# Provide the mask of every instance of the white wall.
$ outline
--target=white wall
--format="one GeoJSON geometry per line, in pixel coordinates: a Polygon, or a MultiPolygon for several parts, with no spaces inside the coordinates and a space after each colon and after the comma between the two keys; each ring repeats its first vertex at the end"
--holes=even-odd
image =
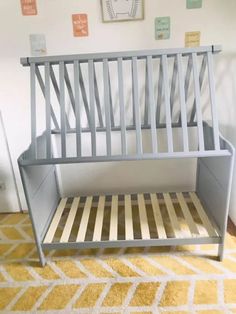
{"type": "MultiPolygon", "coordinates": [[[[236,96],[235,88],[236,60],[236,40],[234,40],[236,32],[236,21],[235,17],[236,7],[236,0],[203,0],[203,8],[199,10],[185,10],[186,0],[145,0],[145,21],[104,24],[101,21],[100,0],[38,0],[38,16],[22,17],[19,0],[4,1],[0,0],[0,37],[1,41],[0,60],[0,105],[6,126],[10,147],[18,182],[23,207],[26,207],[17,167],[16,159],[29,143],[29,81],[28,70],[20,66],[19,57],[30,55],[29,46],[29,33],[42,33],[46,35],[48,54],[67,54],[85,52],[93,52],[175,47],[184,47],[184,31],[201,31],[201,45],[222,44],[224,51],[217,59],[216,69],[217,79],[217,90],[222,130],[225,136],[236,145],[236,108],[235,104],[236,96]],[[87,13],[89,21],[89,38],[73,38],[71,17],[72,13],[87,13]],[[155,16],[171,16],[171,40],[156,41],[154,37],[154,20],[155,16]]],[[[236,224],[236,182],[235,180],[231,206],[231,215],[236,224]]],[[[104,169],[104,165],[100,168],[89,168],[91,181],[93,181],[93,174],[100,178],[102,170],[107,171],[111,165],[104,169]]],[[[150,181],[145,180],[141,183],[155,186],[156,176],[160,177],[156,168],[156,175],[151,176],[150,181]]],[[[141,178],[150,171],[151,163],[147,163],[140,171],[141,178]]],[[[79,179],[82,183],[86,181],[89,189],[88,177],[84,171],[79,173],[79,179]]],[[[66,180],[71,186],[71,190],[75,189],[68,176],[66,180]]],[[[173,168],[172,175],[177,174],[173,168]]],[[[127,166],[126,170],[131,169],[127,166]]]]}
{"type": "Polygon", "coordinates": [[[0,112],[0,146],[1,150],[0,167],[0,200],[1,205],[0,208],[0,212],[15,211],[20,211],[21,207],[19,203],[17,187],[15,183],[14,173],[13,172],[11,160],[9,154],[7,138],[4,126],[4,122],[2,118],[1,111],[0,112]]]}

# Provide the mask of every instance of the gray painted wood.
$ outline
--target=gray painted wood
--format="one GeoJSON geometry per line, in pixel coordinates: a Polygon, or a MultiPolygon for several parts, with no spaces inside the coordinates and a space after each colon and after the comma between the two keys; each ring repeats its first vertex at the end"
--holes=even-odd
{"type": "Polygon", "coordinates": [[[176,84],[177,78],[177,57],[175,57],[174,62],[172,78],[171,85],[170,103],[171,113],[173,112],[173,109],[175,97],[176,84]]]}
{"type": "MultiPolygon", "coordinates": [[[[206,68],[206,61],[207,59],[205,54],[203,57],[203,58],[201,67],[200,72],[199,78],[200,90],[201,91],[204,78],[204,76],[206,68]]],[[[194,102],[191,113],[190,121],[193,122],[196,114],[196,101],[194,98],[194,102]]]]}
{"type": "Polygon", "coordinates": [[[66,85],[68,92],[68,96],[69,94],[70,102],[74,113],[75,111],[75,101],[73,92],[71,84],[70,79],[68,72],[67,67],[68,66],[64,65],[65,66],[64,71],[64,76],[66,85]]]}
{"type": "MultiPolygon", "coordinates": [[[[212,54],[220,51],[218,46],[196,48],[96,54],[22,59],[22,65],[30,65],[31,81],[31,121],[33,125],[31,131],[31,145],[18,159],[25,193],[32,223],[37,247],[42,265],[46,262],[42,249],[55,249],[67,248],[127,246],[168,245],[215,243],[219,245],[219,256],[222,260],[223,255],[231,185],[232,185],[233,164],[235,151],[231,144],[222,137],[219,132],[215,93],[212,54]],[[68,243],[43,243],[43,239],[49,227],[60,198],[55,169],[55,164],[133,160],[156,160],[174,158],[198,158],[197,179],[197,194],[211,221],[216,221],[217,226],[216,236],[196,237],[179,237],[177,232],[177,238],[120,240],[100,241],[103,209],[101,206],[97,221],[96,234],[96,241],[80,241],[68,243]],[[130,60],[132,65],[133,102],[134,108],[133,117],[134,121],[133,125],[126,125],[126,120],[124,87],[125,81],[123,72],[124,60],[130,60]],[[45,99],[46,109],[46,129],[41,136],[37,137],[36,126],[36,76],[45,99]],[[207,84],[210,89],[212,117],[212,128],[204,121],[201,106],[201,87],[206,64],[208,68],[208,79],[207,84]],[[112,122],[113,107],[111,97],[111,86],[114,85],[109,73],[109,65],[111,61],[117,61],[118,89],[118,101],[120,109],[120,121],[116,124],[112,122]],[[145,119],[142,125],[140,105],[140,90],[138,72],[138,62],[142,59],[146,59],[146,101],[144,113],[145,119]],[[95,70],[93,62],[103,62],[103,69],[105,113],[106,121],[105,126],[101,124],[101,106],[95,70]],[[188,100],[188,90],[190,86],[190,78],[193,70],[195,102],[192,106],[192,117],[196,114],[197,122],[187,120],[186,104],[188,100]],[[72,106],[74,103],[76,128],[69,129],[65,106],[65,84],[72,106]],[[107,152],[102,156],[96,156],[96,132],[106,132],[107,140],[107,152]],[[163,152],[158,151],[156,128],[167,128],[168,151],[163,152]],[[58,158],[51,157],[51,133],[60,134],[62,155],[58,158]],[[82,132],[91,132],[91,140],[92,156],[82,156],[81,137],[82,132]],[[66,134],[76,132],[76,157],[67,157],[66,148],[66,134]],[[111,155],[111,131],[121,131],[121,152],[117,155],[111,155]],[[197,126],[199,142],[199,150],[189,151],[188,134],[190,127],[197,126]],[[183,150],[177,152],[173,150],[173,127],[181,127],[183,135],[183,150]],[[172,123],[172,108],[177,81],[180,106],[180,118],[178,123],[172,123]],[[142,151],[142,129],[150,129],[152,144],[152,153],[146,153],[142,151]],[[60,104],[60,128],[56,126],[57,121],[51,102],[51,82],[60,104]],[[137,152],[129,154],[127,148],[127,131],[135,131],[137,152]],[[85,62],[88,69],[89,89],[89,102],[87,96],[80,64],[85,62]],[[72,63],[74,67],[74,83],[73,87],[65,66],[72,63]],[[80,113],[83,105],[88,121],[88,126],[82,129],[80,113]],[[153,62],[156,58],[160,59],[160,68],[159,77],[155,76],[153,62]],[[168,77],[169,58],[175,58],[175,63],[171,79],[168,77]],[[59,87],[51,65],[59,66],[59,87]],[[197,68],[199,56],[204,56],[204,61],[199,74],[197,68]],[[184,77],[182,59],[188,58],[187,72],[184,77]],[[40,73],[39,66],[45,67],[45,84],[40,73]],[[158,85],[158,96],[155,100],[155,83],[157,79],[158,85]],[[165,122],[159,120],[162,109],[165,114],[165,122]],[[99,126],[96,125],[96,107],[98,114],[99,126]],[[51,118],[53,119],[56,129],[52,131],[51,118]],[[157,108],[154,107],[157,100],[157,108]],[[164,91],[164,102],[162,95],[164,91]]],[[[145,212],[140,211],[143,238],[148,237],[147,220],[145,212]]],[[[166,194],[169,213],[174,211],[170,194],[166,194]]],[[[118,217],[115,209],[112,216],[114,224],[118,217]]],[[[190,215],[184,200],[180,198],[185,207],[185,214],[190,215]]],[[[92,196],[86,208],[90,209],[92,205],[92,196]]],[[[139,204],[143,203],[143,198],[139,199],[139,204]]],[[[177,223],[176,218],[174,224],[177,231],[177,223]]],[[[89,213],[85,211],[87,221],[89,213]]],[[[86,226],[82,226],[84,234],[86,226]]]]}
{"type": "Polygon", "coordinates": [[[228,149],[222,149],[218,152],[214,150],[198,151],[200,150],[194,151],[184,152],[172,152],[174,153],[166,152],[167,153],[158,152],[157,154],[153,153],[144,153],[140,156],[136,154],[131,155],[131,154],[123,156],[121,155],[116,155],[108,156],[106,155],[102,156],[88,157],[90,156],[80,157],[55,158],[47,159],[43,158],[35,160],[28,159],[24,159],[24,156],[21,155],[19,160],[20,164],[25,166],[30,165],[60,164],[81,163],[97,162],[122,161],[128,160],[126,161],[143,160],[157,160],[179,158],[198,158],[202,157],[225,156],[230,156],[231,154],[228,149]]]}
{"type": "Polygon", "coordinates": [[[102,114],[100,99],[98,85],[97,81],[97,77],[95,67],[95,66],[93,63],[94,67],[93,65],[94,71],[94,86],[95,98],[97,110],[99,123],[99,126],[102,127],[104,126],[102,114]]]}
{"type": "Polygon", "coordinates": [[[59,82],[60,90],[60,104],[61,128],[61,154],[62,158],[66,158],[66,120],[65,101],[65,95],[64,76],[64,63],[62,60],[59,65],[59,78],[60,84],[59,82]]]}
{"type": "MultiPolygon", "coordinates": [[[[35,70],[36,76],[44,98],[46,97],[45,94],[45,85],[42,78],[41,74],[37,66],[36,65],[35,70]]],[[[54,110],[51,104],[50,103],[51,109],[51,115],[54,125],[54,127],[58,130],[59,130],[59,126],[56,115],[55,114],[54,110]]]]}
{"type": "Polygon", "coordinates": [[[35,240],[40,259],[42,265],[43,267],[46,262],[42,247],[42,242],[45,234],[55,211],[60,198],[55,170],[55,166],[45,165],[44,166],[30,167],[19,167],[22,181],[27,203],[29,213],[32,224],[35,240]],[[32,189],[32,185],[34,188],[32,189]]]}
{"type": "Polygon", "coordinates": [[[81,108],[80,101],[79,79],[79,65],[77,60],[75,60],[74,63],[74,81],[75,99],[75,109],[76,127],[76,149],[77,157],[80,157],[81,155],[81,117],[80,112],[81,108]]]}
{"type": "Polygon", "coordinates": [[[192,55],[189,55],[188,60],[187,68],[186,72],[185,81],[185,98],[187,101],[188,95],[190,81],[190,79],[192,68],[192,55]]]}
{"type": "Polygon", "coordinates": [[[162,239],[151,239],[147,240],[143,239],[139,240],[128,240],[106,241],[99,241],[101,242],[95,241],[78,242],[62,243],[53,243],[49,244],[43,243],[42,245],[43,249],[53,250],[56,249],[69,249],[90,248],[123,247],[131,247],[162,246],[169,246],[197,244],[218,244],[222,241],[220,237],[200,237],[198,238],[188,238],[178,239],[174,238],[162,239]]]}
{"type": "Polygon", "coordinates": [[[140,114],[139,96],[138,81],[138,74],[137,63],[137,59],[135,56],[132,60],[132,65],[133,85],[133,96],[134,108],[135,116],[136,136],[136,150],[138,155],[141,155],[143,150],[142,145],[141,123],[140,114]]]}
{"type": "MultiPolygon", "coordinates": [[[[151,130],[153,152],[156,152],[155,141],[156,143],[154,128],[161,128],[166,127],[167,133],[168,151],[173,153],[173,127],[182,127],[183,131],[183,153],[188,152],[188,143],[186,127],[194,125],[193,121],[181,123],[181,118],[185,116],[185,107],[187,100],[191,74],[193,66],[193,55],[195,55],[195,62],[197,65],[197,58],[203,55],[203,60],[201,70],[199,75],[197,67],[194,67],[193,75],[195,94],[199,104],[201,101],[201,94],[200,92],[206,61],[207,52],[209,55],[218,50],[212,46],[210,50],[208,47],[205,51],[196,49],[190,50],[194,53],[190,53],[188,49],[181,53],[182,58],[188,58],[187,72],[184,78],[181,72],[181,79],[185,81],[184,86],[179,86],[180,118],[178,123],[172,123],[172,108],[174,99],[177,80],[180,75],[177,64],[177,56],[169,53],[158,55],[160,59],[160,70],[157,78],[153,72],[152,80],[158,80],[157,113],[157,121],[156,126],[152,118],[149,125],[145,115],[148,115],[148,121],[153,115],[152,108],[150,99],[154,97],[154,93],[155,85],[149,84],[148,65],[146,60],[146,81],[145,85],[146,93],[146,103],[150,102],[149,106],[145,105],[144,116],[146,120],[143,126],[139,100],[140,89],[138,82],[138,64],[141,57],[135,55],[131,59],[132,70],[133,102],[133,119],[135,128],[126,124],[125,118],[124,97],[123,61],[128,59],[120,58],[118,62],[118,94],[120,106],[120,122],[115,126],[112,121],[114,117],[113,108],[113,104],[111,104],[111,79],[109,71],[109,64],[112,59],[107,59],[108,78],[104,92],[108,94],[109,98],[109,110],[105,109],[105,117],[107,111],[110,116],[110,127],[107,117],[106,122],[108,129],[102,125],[101,106],[94,63],[97,59],[92,61],[93,67],[93,72],[89,70],[89,77],[94,80],[90,82],[89,93],[89,105],[80,64],[81,60],[77,60],[79,67],[79,91],[81,94],[83,102],[80,106],[84,106],[88,121],[89,127],[80,127],[80,130],[77,134],[78,157],[80,154],[78,133],[91,132],[92,141],[93,145],[92,150],[94,155],[94,140],[96,140],[96,132],[106,131],[108,140],[107,143],[108,147],[107,151],[109,157],[110,153],[111,131],[116,131],[121,130],[122,157],[126,150],[127,140],[126,131],[134,129],[136,132],[136,138],[137,154],[142,154],[142,134],[141,130],[146,128],[151,130]],[[169,58],[175,58],[172,76],[173,77],[169,78],[169,58]],[[96,125],[96,111],[90,113],[90,110],[97,105],[97,109],[99,125],[96,125]],[[166,121],[160,124],[160,113],[162,113],[166,121]],[[183,88],[185,96],[185,106],[183,97],[183,88]],[[165,69],[163,74],[163,65],[165,62],[165,69]],[[93,126],[91,127],[91,120],[93,118],[93,126]],[[171,79],[171,86],[169,86],[169,79],[171,79]],[[136,118],[137,111],[140,112],[136,118]],[[162,96],[164,90],[164,100],[162,96]]],[[[205,151],[204,142],[203,129],[201,132],[201,126],[203,119],[201,111],[198,106],[197,120],[199,141],[199,146],[201,150],[205,151]]],[[[75,98],[65,62],[64,77],[70,100],[75,105],[75,98]]],[[[52,65],[50,63],[50,75],[55,92],[60,102],[63,97],[58,87],[52,65]]],[[[66,111],[65,113],[66,129],[62,133],[62,143],[66,134],[75,132],[77,130],[68,128],[66,111]]],[[[217,124],[213,122],[214,126],[214,134],[219,133],[217,124]]],[[[147,53],[146,59],[151,58],[152,60],[156,57],[147,53]]],[[[209,78],[213,78],[213,68],[211,68],[209,78]]],[[[214,117],[216,112],[214,104],[212,110],[214,117]]],[[[213,88],[213,84],[210,85],[211,93],[214,93],[213,88]]],[[[52,130],[53,135],[60,131],[58,130],[52,130]]],[[[193,107],[192,114],[194,113],[195,100],[193,107]]],[[[79,121],[75,116],[75,124],[79,121]]],[[[217,146],[217,135],[216,134],[215,141],[217,146]]],[[[53,117],[53,111],[51,106],[51,114],[53,117]]],[[[62,113],[60,119],[64,119],[62,113]]],[[[90,64],[92,59],[87,62],[90,64]]],[[[44,95],[46,96],[44,86],[44,95]]],[[[60,109],[61,113],[64,110],[60,109]]],[[[214,118],[214,121],[218,120],[214,118]]]]}
{"type": "Polygon", "coordinates": [[[106,139],[107,155],[110,156],[111,156],[111,124],[110,105],[110,98],[109,93],[110,95],[110,89],[108,88],[109,84],[108,64],[108,60],[106,59],[105,59],[103,61],[103,71],[104,89],[104,94],[105,112],[106,130],[106,139]]]}
{"type": "Polygon", "coordinates": [[[166,125],[167,135],[168,153],[172,153],[173,151],[173,142],[172,123],[171,113],[170,102],[170,94],[169,83],[168,66],[167,57],[166,55],[162,55],[162,59],[163,75],[164,87],[164,91],[165,111],[166,125]]]}
{"type": "MultiPolygon", "coordinates": [[[[51,76],[52,85],[54,89],[58,102],[60,108],[60,92],[58,84],[56,78],[52,65],[50,63],[50,78],[51,76]]],[[[66,116],[66,123],[67,129],[70,129],[70,126],[69,121],[67,115],[66,116]]],[[[58,129],[60,128],[58,125],[58,129]]]]}
{"type": "Polygon", "coordinates": [[[209,79],[210,95],[211,102],[212,122],[213,126],[214,142],[215,148],[216,150],[220,150],[219,135],[219,126],[218,119],[217,106],[216,99],[215,84],[214,79],[212,53],[210,52],[207,53],[208,75],[209,79]]]}
{"type": "Polygon", "coordinates": [[[149,108],[150,115],[151,131],[152,145],[152,149],[153,153],[157,153],[158,149],[157,138],[156,128],[155,109],[154,89],[153,78],[153,69],[152,58],[153,57],[149,56],[147,58],[147,74],[148,88],[149,100],[149,104],[150,110],[149,108]]]}
{"type": "Polygon", "coordinates": [[[30,78],[31,86],[30,84],[31,92],[31,157],[32,159],[36,159],[37,158],[36,141],[37,132],[36,115],[36,90],[35,71],[35,65],[33,62],[30,67],[30,78]]]}
{"type": "Polygon", "coordinates": [[[120,115],[120,123],[121,137],[122,155],[126,155],[127,153],[127,144],[126,129],[125,112],[124,93],[124,86],[123,73],[122,58],[118,58],[118,83],[119,95],[120,115]]]}
{"type": "Polygon", "coordinates": [[[94,87],[94,75],[93,60],[89,60],[88,66],[89,74],[89,93],[90,111],[90,118],[91,126],[90,124],[91,132],[91,146],[92,156],[95,156],[96,154],[96,129],[95,110],[95,106],[94,87]]]}
{"type": "MultiPolygon", "coordinates": [[[[224,157],[204,158],[198,158],[197,175],[197,183],[196,188],[197,194],[201,199],[202,204],[204,205],[207,210],[208,216],[214,219],[221,234],[221,239],[220,243],[218,247],[218,256],[220,261],[224,260],[223,259],[224,251],[224,246],[226,234],[230,199],[230,195],[232,187],[232,182],[234,165],[235,161],[235,150],[233,146],[226,140],[221,137],[221,145],[226,148],[231,152],[231,156],[224,157]]],[[[208,131],[204,133],[209,135],[211,127],[204,123],[204,128],[208,131]]]]}
{"type": "Polygon", "coordinates": [[[159,72],[158,89],[157,103],[156,114],[156,123],[158,127],[160,124],[160,118],[161,108],[163,93],[163,69],[162,62],[160,59],[159,72]]]}
{"type": "Polygon", "coordinates": [[[148,58],[152,58],[150,57],[151,56],[147,57],[146,64],[145,82],[145,102],[144,121],[144,125],[148,125],[149,121],[149,111],[148,108],[149,110],[150,97],[149,92],[149,88],[148,71],[148,64],[147,62],[148,58]]]}
{"type": "Polygon", "coordinates": [[[193,70],[194,84],[194,88],[196,104],[196,109],[197,123],[198,141],[199,145],[199,149],[200,151],[204,151],[204,145],[203,128],[202,115],[201,102],[200,91],[199,76],[197,64],[197,57],[196,53],[194,53],[192,54],[193,66],[193,70]]]}
{"type": "Polygon", "coordinates": [[[115,126],[114,113],[112,97],[111,81],[109,67],[109,62],[108,64],[108,84],[107,88],[109,88],[109,103],[110,107],[111,125],[112,127],[115,126]]]}
{"type": "Polygon", "coordinates": [[[136,129],[136,119],[135,114],[136,116],[135,103],[134,87],[134,83],[135,77],[134,79],[133,63],[133,59],[131,62],[131,66],[132,82],[132,121],[133,127],[134,125],[136,129]]]}
{"type": "Polygon", "coordinates": [[[48,159],[52,158],[51,157],[51,111],[50,92],[50,65],[47,61],[47,63],[45,63],[45,93],[46,117],[46,154],[48,159]]]}
{"type": "MultiPolygon", "coordinates": [[[[86,127],[84,127],[80,129],[82,133],[90,133],[90,128],[86,127]]],[[[127,131],[132,131],[136,129],[136,127],[132,125],[127,125],[126,128],[127,131]]],[[[96,127],[96,132],[105,132],[107,128],[103,127],[96,127]]],[[[148,125],[148,126],[142,124],[141,127],[142,130],[150,130],[152,126],[148,125]]],[[[116,132],[121,131],[121,127],[119,126],[114,126],[116,127],[112,127],[111,130],[116,132]]],[[[197,125],[197,123],[196,122],[190,123],[188,122],[187,124],[189,128],[192,127],[196,127],[197,125]]],[[[157,129],[164,129],[166,128],[166,124],[164,123],[160,123],[162,124],[159,124],[157,129]]],[[[172,128],[178,128],[182,125],[177,122],[177,123],[172,123],[172,128]]],[[[72,128],[66,132],[72,134],[76,132],[75,128],[72,128]]],[[[60,131],[53,129],[52,132],[52,134],[60,134],[60,131]]]]}
{"type": "Polygon", "coordinates": [[[89,107],[88,102],[88,100],[85,88],[83,76],[80,64],[80,61],[79,63],[79,80],[81,92],[82,97],[85,110],[88,124],[89,127],[91,127],[91,123],[90,119],[91,120],[89,107]]]}
{"type": "Polygon", "coordinates": [[[221,46],[217,45],[211,46],[205,46],[190,48],[183,48],[163,49],[143,50],[129,51],[101,53],[82,54],[76,55],[77,54],[56,56],[38,57],[21,58],[21,64],[24,66],[29,66],[30,63],[42,64],[46,62],[57,63],[61,61],[68,63],[73,63],[77,58],[81,62],[87,62],[92,59],[96,62],[102,62],[103,59],[108,59],[111,61],[116,61],[120,57],[126,60],[131,60],[135,56],[140,59],[146,59],[147,56],[152,56],[156,58],[160,57],[164,54],[168,56],[174,56],[179,53],[181,53],[184,55],[188,55],[194,52],[198,54],[203,54],[208,51],[212,51],[213,53],[217,53],[221,51],[221,46]]]}
{"type": "MultiPolygon", "coordinates": [[[[187,103],[188,97],[189,89],[191,73],[192,71],[192,56],[191,53],[188,57],[187,69],[186,70],[184,87],[185,91],[185,100],[187,103]]],[[[179,114],[179,122],[181,122],[181,111],[179,114]]]]}
{"type": "Polygon", "coordinates": [[[181,113],[181,123],[183,135],[183,148],[185,152],[189,151],[188,133],[187,124],[187,114],[185,96],[183,71],[182,58],[181,54],[178,54],[177,57],[178,78],[179,90],[180,99],[181,113]]]}

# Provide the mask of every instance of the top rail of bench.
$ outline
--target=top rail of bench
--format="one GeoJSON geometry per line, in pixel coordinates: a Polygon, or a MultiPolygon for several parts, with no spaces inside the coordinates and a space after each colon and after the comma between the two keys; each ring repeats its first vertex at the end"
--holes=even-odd
{"type": "Polygon", "coordinates": [[[177,54],[188,55],[194,52],[198,54],[207,53],[205,52],[219,53],[223,48],[219,45],[212,45],[210,46],[205,46],[190,48],[184,48],[162,49],[141,50],[113,52],[95,53],[79,54],[47,56],[39,57],[25,57],[20,59],[23,66],[30,66],[31,63],[34,63],[38,65],[42,65],[46,62],[50,62],[52,64],[56,64],[62,61],[67,64],[72,63],[76,60],[78,60],[81,62],[88,62],[86,61],[91,60],[99,62],[104,59],[108,59],[111,61],[116,60],[121,57],[123,60],[130,59],[133,57],[144,59],[148,56],[157,57],[163,56],[161,55],[173,56],[177,54]]]}

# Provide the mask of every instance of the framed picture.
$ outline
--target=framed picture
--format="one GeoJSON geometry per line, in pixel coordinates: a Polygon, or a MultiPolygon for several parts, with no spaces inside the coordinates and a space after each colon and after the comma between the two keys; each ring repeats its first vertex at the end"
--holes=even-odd
{"type": "Polygon", "coordinates": [[[72,14],[72,15],[73,33],[75,37],[83,37],[88,36],[88,19],[87,14],[72,14]]]}
{"type": "Polygon", "coordinates": [[[102,15],[103,21],[104,22],[113,22],[126,21],[143,20],[144,18],[144,0],[101,0],[102,15]]]}

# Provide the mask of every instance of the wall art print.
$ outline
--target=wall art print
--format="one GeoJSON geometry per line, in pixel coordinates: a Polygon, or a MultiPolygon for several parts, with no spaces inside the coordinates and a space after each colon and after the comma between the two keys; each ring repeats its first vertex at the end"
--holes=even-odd
{"type": "Polygon", "coordinates": [[[21,0],[21,5],[22,15],[27,16],[33,15],[37,15],[37,5],[36,0],[21,0]]]}
{"type": "Polygon", "coordinates": [[[129,21],[140,20],[144,19],[144,0],[101,0],[102,15],[103,21],[104,22],[108,22],[129,21]]]}
{"type": "Polygon", "coordinates": [[[83,37],[88,36],[88,18],[87,14],[74,14],[72,15],[73,33],[75,37],[83,37]]]}

